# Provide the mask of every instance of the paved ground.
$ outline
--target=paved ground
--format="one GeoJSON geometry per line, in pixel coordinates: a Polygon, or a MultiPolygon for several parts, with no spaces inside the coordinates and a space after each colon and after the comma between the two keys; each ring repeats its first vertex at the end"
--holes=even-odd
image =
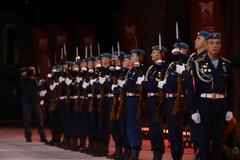
{"type": "MultiPolygon", "coordinates": [[[[19,128],[0,128],[0,160],[92,160],[96,159],[101,160],[107,159],[103,157],[101,158],[97,158],[84,154],[76,152],[67,151],[58,148],[45,145],[44,144],[39,142],[39,138],[36,130],[34,128],[33,133],[33,143],[25,143],[25,140],[23,136],[23,129],[19,128]]],[[[140,153],[140,160],[151,160],[152,158],[152,153],[150,150],[150,143],[148,140],[144,140],[143,143],[143,149],[140,153]]],[[[184,154],[183,160],[192,160],[193,158],[193,153],[192,149],[185,149],[184,154]]],[[[166,147],[166,152],[164,156],[164,160],[172,160],[171,156],[170,151],[168,147],[166,147]]],[[[114,152],[114,146],[112,141],[111,140],[110,148],[110,152],[114,152]]],[[[47,129],[47,135],[49,135],[49,131],[47,129]]]]}

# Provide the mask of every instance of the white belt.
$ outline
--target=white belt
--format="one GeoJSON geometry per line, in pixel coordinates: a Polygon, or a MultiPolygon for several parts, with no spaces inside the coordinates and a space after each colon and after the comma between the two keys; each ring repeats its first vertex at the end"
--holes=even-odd
{"type": "Polygon", "coordinates": [[[85,97],[83,96],[79,96],[80,99],[83,99],[85,97]]]}
{"type": "Polygon", "coordinates": [[[201,93],[200,96],[202,98],[216,99],[222,99],[227,97],[223,94],[215,93],[201,93]]]}
{"type": "Polygon", "coordinates": [[[158,96],[160,94],[156,92],[148,92],[147,94],[147,98],[148,97],[158,96]]]}
{"type": "Polygon", "coordinates": [[[127,92],[126,95],[127,97],[140,96],[140,94],[138,93],[131,93],[127,92]]]}
{"type": "Polygon", "coordinates": [[[114,96],[112,93],[108,93],[110,94],[107,94],[104,96],[110,98],[114,96]]]}
{"type": "MultiPolygon", "coordinates": [[[[170,98],[177,97],[177,93],[166,93],[165,96],[166,98],[170,98]]],[[[184,95],[181,95],[181,97],[184,97],[184,95]]]]}
{"type": "Polygon", "coordinates": [[[78,99],[78,96],[70,96],[70,99],[78,99]]]}
{"type": "Polygon", "coordinates": [[[87,98],[88,97],[93,97],[93,94],[88,94],[87,98]]]}
{"type": "Polygon", "coordinates": [[[63,100],[67,98],[67,96],[66,96],[60,96],[60,98],[58,99],[63,100]]]}
{"type": "Polygon", "coordinates": [[[97,99],[101,98],[101,95],[99,94],[97,94],[97,99]]]}

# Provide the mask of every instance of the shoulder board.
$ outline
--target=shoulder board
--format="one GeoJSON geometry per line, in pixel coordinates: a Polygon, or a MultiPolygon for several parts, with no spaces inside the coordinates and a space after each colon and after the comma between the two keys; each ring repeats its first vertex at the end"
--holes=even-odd
{"type": "Polygon", "coordinates": [[[222,60],[228,63],[231,63],[231,61],[223,57],[221,57],[222,60]]]}

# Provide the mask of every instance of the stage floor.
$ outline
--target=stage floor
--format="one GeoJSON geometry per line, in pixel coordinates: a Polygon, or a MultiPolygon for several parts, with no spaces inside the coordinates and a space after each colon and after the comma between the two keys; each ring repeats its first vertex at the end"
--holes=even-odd
{"type": "MultiPolygon", "coordinates": [[[[96,159],[101,160],[107,159],[103,157],[93,157],[83,153],[68,151],[54,147],[45,145],[39,142],[39,137],[36,129],[33,129],[33,138],[32,136],[33,143],[26,143],[23,134],[23,129],[19,128],[0,128],[0,160],[80,160],[92,160],[96,159]]],[[[144,139],[142,149],[140,153],[140,160],[152,160],[152,153],[150,149],[150,142],[144,139]]],[[[184,155],[183,160],[193,160],[193,149],[184,149],[184,155]]],[[[166,152],[164,155],[164,160],[171,160],[170,148],[166,147],[166,152]]],[[[112,152],[114,151],[114,145],[112,139],[110,145],[109,151],[112,152]]],[[[49,130],[46,130],[48,136],[49,134],[49,130]]]]}

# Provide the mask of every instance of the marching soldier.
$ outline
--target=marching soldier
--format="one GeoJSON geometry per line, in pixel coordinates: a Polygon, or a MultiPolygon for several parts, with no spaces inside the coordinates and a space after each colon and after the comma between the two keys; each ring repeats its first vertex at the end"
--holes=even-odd
{"type": "Polygon", "coordinates": [[[172,62],[168,67],[166,71],[166,73],[165,80],[159,82],[158,86],[164,90],[165,91],[166,103],[166,118],[169,129],[169,137],[171,146],[171,150],[172,158],[175,160],[180,160],[182,159],[183,151],[183,143],[181,127],[181,123],[186,105],[184,99],[185,95],[186,97],[187,88],[191,89],[192,80],[190,75],[188,71],[186,69],[184,64],[187,62],[188,58],[189,47],[186,43],[182,42],[176,42],[174,45],[174,50],[173,48],[172,53],[176,56],[177,60],[176,62],[172,62]]]}
{"type": "Polygon", "coordinates": [[[118,48],[118,51],[115,51],[112,56],[112,60],[114,68],[112,87],[113,95],[113,102],[110,113],[109,118],[110,124],[110,128],[111,132],[115,145],[115,152],[111,155],[108,156],[108,158],[115,159],[121,159],[122,157],[122,147],[121,130],[120,121],[116,119],[117,113],[119,106],[119,93],[118,91],[114,92],[114,88],[117,87],[118,80],[120,77],[122,70],[122,63],[125,53],[121,51],[120,52],[120,48],[118,48]]]}
{"type": "Polygon", "coordinates": [[[52,137],[50,141],[45,144],[53,146],[52,145],[56,146],[60,143],[61,139],[61,132],[59,124],[60,120],[59,107],[59,84],[58,80],[59,76],[58,66],[56,65],[52,67],[52,69],[51,74],[46,75],[49,79],[49,87],[48,91],[49,109],[48,108],[49,114],[49,119],[51,134],[52,137]]]}
{"type": "Polygon", "coordinates": [[[62,66],[59,79],[59,102],[60,120],[60,124],[63,135],[63,139],[61,143],[59,145],[60,148],[65,148],[67,149],[70,144],[69,129],[69,125],[68,127],[69,121],[69,114],[67,98],[68,98],[68,86],[66,82],[68,66],[66,64],[62,66]]]}
{"type": "Polygon", "coordinates": [[[76,115],[78,114],[78,88],[77,77],[79,70],[79,66],[77,63],[73,63],[71,70],[71,71],[69,74],[69,79],[67,83],[69,87],[69,105],[70,115],[69,119],[70,135],[70,141],[71,145],[69,146],[72,151],[77,151],[78,149],[78,130],[77,132],[78,124],[78,120],[76,115]]]}
{"type": "Polygon", "coordinates": [[[208,37],[207,46],[207,55],[199,58],[194,61],[193,71],[194,75],[196,97],[195,102],[196,106],[192,109],[195,110],[195,114],[193,111],[191,116],[195,123],[200,124],[199,128],[201,136],[199,136],[199,145],[200,151],[199,156],[201,160],[212,159],[216,160],[220,159],[220,149],[222,140],[225,121],[229,121],[233,119],[232,106],[233,108],[233,82],[231,66],[231,62],[224,58],[219,55],[221,48],[221,33],[213,33],[208,37]],[[212,139],[212,156],[210,157],[207,155],[209,147],[210,141],[212,139]]]}
{"type": "Polygon", "coordinates": [[[166,65],[164,60],[165,58],[165,54],[167,53],[167,49],[159,44],[152,47],[152,51],[151,56],[154,63],[154,64],[149,67],[146,73],[145,81],[143,83],[145,89],[147,93],[148,118],[149,122],[150,136],[152,150],[154,153],[153,159],[156,160],[161,160],[164,152],[164,145],[162,131],[161,127],[162,127],[160,122],[164,115],[163,112],[163,107],[164,94],[160,95],[160,93],[158,87],[158,78],[159,80],[161,76],[163,77],[162,81],[164,78],[164,74],[166,69],[166,65]],[[163,96],[161,98],[160,100],[160,96],[163,96]],[[163,102],[158,102],[161,100],[163,102]]]}
{"type": "Polygon", "coordinates": [[[127,129],[127,134],[129,143],[131,148],[131,152],[130,159],[133,160],[138,159],[140,150],[141,148],[141,135],[140,118],[142,107],[142,92],[143,90],[141,85],[142,81],[140,79],[138,82],[138,77],[143,77],[143,72],[144,74],[142,63],[145,53],[143,50],[139,49],[133,49],[131,52],[131,60],[134,65],[128,72],[125,80],[119,80],[119,86],[124,88],[126,92],[125,111],[126,115],[127,129]]]}
{"type": "Polygon", "coordinates": [[[100,74],[98,78],[99,86],[100,97],[98,103],[98,110],[97,139],[97,143],[95,152],[91,155],[96,156],[107,156],[108,154],[109,137],[108,118],[111,106],[112,106],[112,99],[113,95],[111,89],[111,84],[112,80],[110,67],[112,63],[111,61],[112,55],[111,53],[103,53],[102,55],[101,53],[102,66],[100,74]]]}
{"type": "Polygon", "coordinates": [[[87,96],[84,87],[83,89],[84,83],[86,86],[86,80],[88,72],[87,67],[87,60],[86,58],[82,60],[80,67],[81,67],[81,71],[77,77],[78,89],[78,97],[79,102],[78,113],[79,137],[80,139],[79,152],[83,153],[86,152],[86,140],[87,136],[83,119],[84,117],[83,107],[84,101],[87,96]]]}

